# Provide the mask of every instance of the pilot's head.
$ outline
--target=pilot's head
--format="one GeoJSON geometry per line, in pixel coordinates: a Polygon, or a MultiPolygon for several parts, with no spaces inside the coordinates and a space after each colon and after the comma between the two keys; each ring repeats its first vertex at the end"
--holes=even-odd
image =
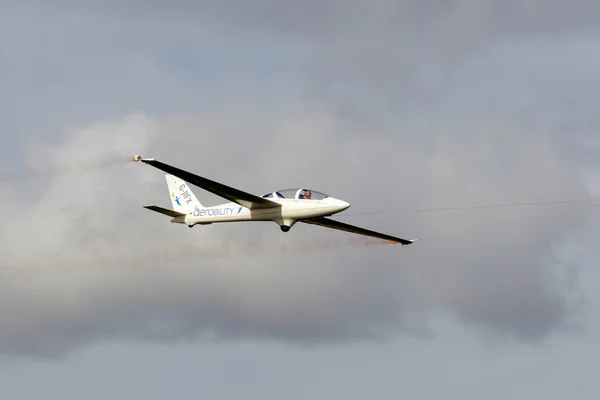
{"type": "Polygon", "coordinates": [[[305,198],[306,198],[310,199],[311,197],[311,192],[310,190],[306,190],[305,193],[305,198]]]}

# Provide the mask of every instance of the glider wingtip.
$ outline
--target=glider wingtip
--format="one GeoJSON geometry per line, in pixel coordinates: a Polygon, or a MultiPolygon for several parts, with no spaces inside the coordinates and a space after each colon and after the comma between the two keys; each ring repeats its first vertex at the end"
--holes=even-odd
{"type": "Polygon", "coordinates": [[[134,155],[131,161],[136,162],[143,162],[154,161],[160,158],[144,158],[140,155],[134,155]]]}
{"type": "Polygon", "coordinates": [[[406,239],[402,239],[400,240],[386,240],[382,241],[385,243],[394,244],[399,244],[403,245],[403,246],[412,244],[420,239],[411,239],[413,240],[406,239]]]}

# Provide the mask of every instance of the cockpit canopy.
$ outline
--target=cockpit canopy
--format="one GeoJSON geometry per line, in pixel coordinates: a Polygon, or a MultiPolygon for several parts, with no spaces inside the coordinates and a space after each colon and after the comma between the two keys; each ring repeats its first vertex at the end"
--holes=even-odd
{"type": "Polygon", "coordinates": [[[262,196],[264,198],[277,198],[296,199],[300,199],[321,200],[330,196],[321,192],[315,191],[311,189],[300,188],[298,189],[286,189],[277,191],[272,193],[268,193],[262,196]]]}

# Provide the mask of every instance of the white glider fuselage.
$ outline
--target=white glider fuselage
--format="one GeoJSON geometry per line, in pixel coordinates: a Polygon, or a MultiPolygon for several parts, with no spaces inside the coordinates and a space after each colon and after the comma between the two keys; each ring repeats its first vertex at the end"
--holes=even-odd
{"type": "Polygon", "coordinates": [[[198,224],[208,224],[224,222],[265,221],[272,221],[284,226],[292,226],[298,220],[332,215],[340,212],[350,207],[350,204],[344,201],[330,197],[320,200],[300,199],[282,199],[274,198],[271,200],[278,203],[282,206],[275,208],[253,209],[249,209],[232,202],[211,207],[197,206],[184,216],[177,216],[170,221],[176,223],[182,223],[191,226],[198,224]]]}

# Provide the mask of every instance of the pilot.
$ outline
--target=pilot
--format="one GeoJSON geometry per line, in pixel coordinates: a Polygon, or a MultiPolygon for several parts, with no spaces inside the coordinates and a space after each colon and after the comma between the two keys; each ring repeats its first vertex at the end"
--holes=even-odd
{"type": "Polygon", "coordinates": [[[310,190],[306,190],[304,196],[305,199],[311,199],[312,195],[311,191],[310,190]]]}

